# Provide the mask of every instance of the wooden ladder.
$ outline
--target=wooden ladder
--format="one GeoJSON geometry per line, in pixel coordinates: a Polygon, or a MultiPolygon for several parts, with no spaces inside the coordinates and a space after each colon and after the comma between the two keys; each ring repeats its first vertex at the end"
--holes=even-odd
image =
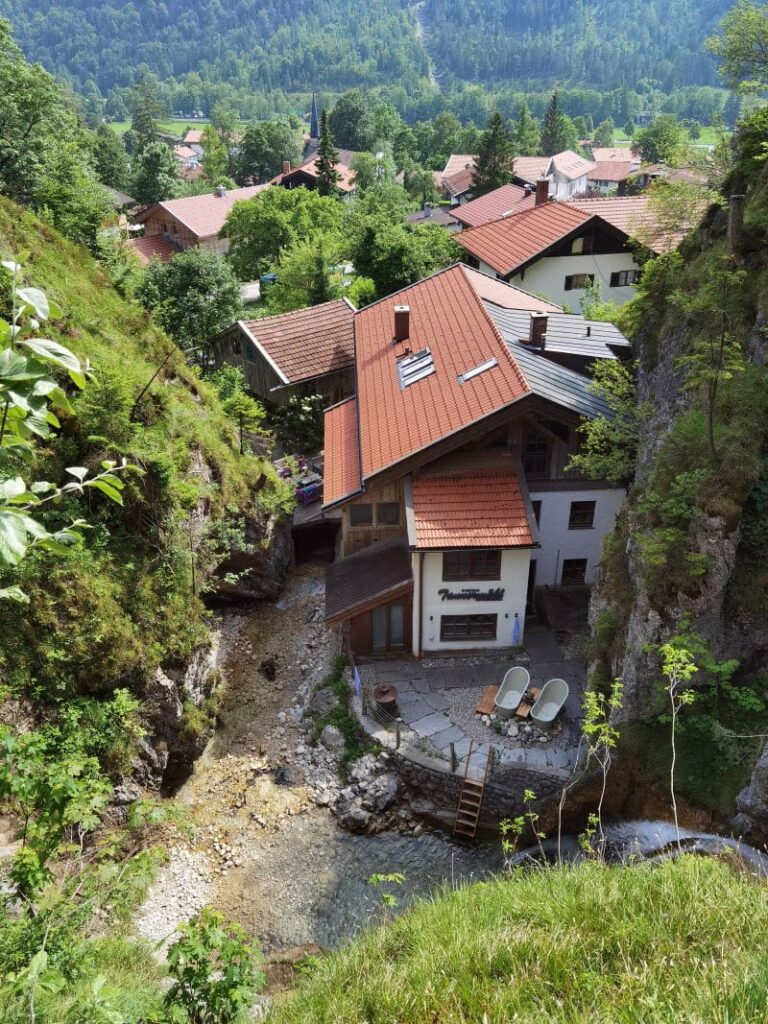
{"type": "Polygon", "coordinates": [[[469,771],[474,741],[471,741],[467,756],[465,770],[462,780],[453,831],[453,838],[463,842],[471,842],[476,836],[483,801],[484,793],[490,769],[492,758],[492,746],[489,750],[483,780],[472,779],[469,775],[469,771]]]}

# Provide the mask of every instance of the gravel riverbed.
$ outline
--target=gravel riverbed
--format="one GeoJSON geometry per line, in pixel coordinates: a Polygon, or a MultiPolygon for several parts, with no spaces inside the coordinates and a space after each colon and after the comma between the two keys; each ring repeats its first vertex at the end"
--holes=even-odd
{"type": "Polygon", "coordinates": [[[188,781],[173,799],[187,808],[191,834],[170,837],[168,864],[161,870],[136,918],[138,932],[155,941],[168,940],[178,926],[207,904],[217,907],[256,936],[267,952],[308,943],[330,948],[355,934],[381,912],[381,891],[367,883],[371,874],[399,872],[406,876],[403,885],[390,887],[403,906],[439,886],[479,878],[502,866],[499,848],[459,848],[440,833],[393,831],[372,835],[352,835],[339,827],[329,808],[341,788],[336,753],[312,744],[304,712],[336,653],[335,640],[322,623],[324,567],[303,564],[294,570],[279,601],[260,605],[246,615],[221,617],[221,634],[226,653],[217,732],[188,781]]]}

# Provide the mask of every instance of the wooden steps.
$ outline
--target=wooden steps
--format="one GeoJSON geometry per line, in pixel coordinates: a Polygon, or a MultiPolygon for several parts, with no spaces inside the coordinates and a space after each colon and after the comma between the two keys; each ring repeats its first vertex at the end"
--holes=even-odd
{"type": "Polygon", "coordinates": [[[486,784],[489,772],[492,756],[492,748],[489,749],[484,776],[482,780],[474,779],[469,776],[469,768],[472,755],[473,742],[467,754],[465,772],[462,780],[453,831],[453,838],[465,842],[470,842],[476,837],[486,784]]]}

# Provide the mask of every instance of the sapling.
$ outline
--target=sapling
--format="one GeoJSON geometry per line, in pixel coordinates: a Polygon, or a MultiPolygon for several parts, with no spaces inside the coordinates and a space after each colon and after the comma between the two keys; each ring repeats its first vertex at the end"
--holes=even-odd
{"type": "Polygon", "coordinates": [[[671,718],[671,745],[670,790],[671,800],[678,847],[681,846],[680,833],[675,788],[675,774],[677,754],[676,745],[676,734],[677,720],[682,707],[694,703],[695,696],[692,690],[684,688],[698,670],[690,650],[667,642],[658,649],[662,659],[662,672],[666,681],[664,686],[670,702],[671,718]]]}
{"type": "Polygon", "coordinates": [[[605,836],[603,826],[603,809],[607,786],[607,780],[612,760],[612,753],[618,743],[619,731],[611,722],[612,713],[622,707],[623,686],[621,679],[614,679],[608,695],[592,690],[586,692],[583,699],[584,720],[582,728],[587,742],[587,761],[596,760],[602,776],[601,790],[592,825],[594,833],[598,838],[598,844],[595,852],[602,861],[605,851],[605,836]]]}

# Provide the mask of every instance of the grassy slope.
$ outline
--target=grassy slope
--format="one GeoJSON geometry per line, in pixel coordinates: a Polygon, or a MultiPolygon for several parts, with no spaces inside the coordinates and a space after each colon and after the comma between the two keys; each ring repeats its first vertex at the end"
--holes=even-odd
{"type": "MultiPolygon", "coordinates": [[[[130,421],[133,403],[173,343],[151,324],[143,310],[121,298],[89,255],[5,200],[0,200],[0,255],[20,258],[30,282],[45,289],[63,310],[66,318],[49,332],[92,362],[97,379],[77,401],[78,421],[64,422],[61,435],[42,457],[35,475],[59,481],[68,465],[98,466],[100,458],[125,455],[144,469],[145,477],[130,479],[123,510],[91,494],[84,510],[80,501],[52,513],[63,520],[84,513],[93,525],[85,548],[60,561],[36,556],[24,563],[22,584],[33,600],[27,609],[5,604],[0,611],[0,679],[24,689],[32,684],[46,693],[104,689],[141,680],[164,659],[185,656],[205,633],[203,607],[191,590],[191,561],[186,523],[191,510],[209,510],[214,532],[223,532],[226,516],[244,511],[265,519],[261,507],[280,487],[270,466],[237,455],[232,427],[209,388],[196,379],[180,356],[174,356],[130,421]],[[203,463],[212,471],[208,480],[198,471],[203,463]]],[[[198,582],[214,558],[199,543],[196,555],[198,582]]]]}
{"type": "Polygon", "coordinates": [[[475,1024],[641,1024],[692,1024],[702,1022],[764,1023],[768,984],[764,942],[768,920],[768,890],[717,862],[689,858],[658,867],[606,868],[590,863],[575,869],[553,869],[524,873],[458,890],[421,905],[385,928],[370,932],[338,954],[321,961],[296,992],[279,1001],[269,1018],[269,1024],[475,1024]]]}

